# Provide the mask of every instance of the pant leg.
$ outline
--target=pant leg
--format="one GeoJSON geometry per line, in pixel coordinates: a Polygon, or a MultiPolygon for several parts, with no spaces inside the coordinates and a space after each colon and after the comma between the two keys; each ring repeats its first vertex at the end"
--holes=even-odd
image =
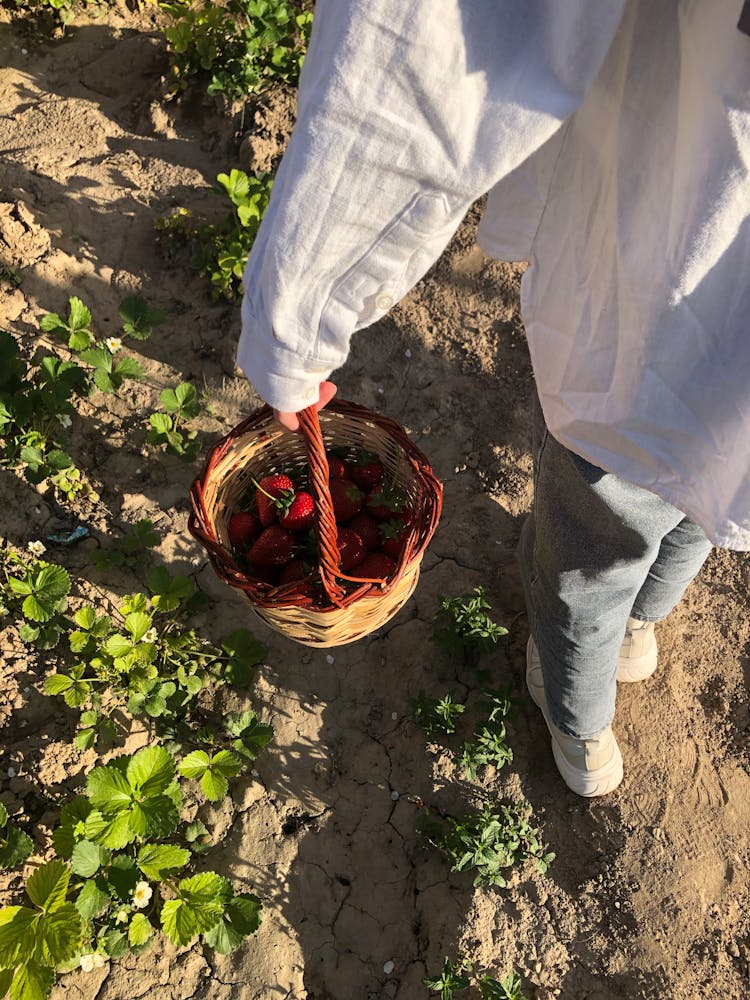
{"type": "Polygon", "coordinates": [[[580,739],[596,735],[611,723],[615,707],[617,662],[626,624],[640,594],[652,594],[655,588],[644,589],[654,564],[667,570],[672,546],[665,547],[665,559],[659,563],[663,540],[685,520],[684,514],[652,493],[601,470],[566,449],[548,433],[538,402],[534,400],[535,493],[533,510],[524,525],[518,552],[531,630],[538,647],[551,719],[563,731],[580,739]]]}
{"type": "Polygon", "coordinates": [[[633,605],[632,616],[644,621],[660,621],[666,617],[681,599],[688,586],[700,570],[712,547],[703,530],[691,518],[685,517],[662,541],[657,559],[653,563],[633,605]]]}

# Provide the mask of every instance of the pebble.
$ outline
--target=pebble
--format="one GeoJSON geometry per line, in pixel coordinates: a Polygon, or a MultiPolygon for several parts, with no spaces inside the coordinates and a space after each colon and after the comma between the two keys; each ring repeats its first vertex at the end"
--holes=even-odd
{"type": "Polygon", "coordinates": [[[330,665],[334,663],[334,656],[329,654],[326,657],[326,662],[330,665]]]}
{"type": "Polygon", "coordinates": [[[387,961],[383,967],[383,972],[388,975],[389,975],[394,971],[395,965],[393,961],[387,961]]]}
{"type": "Polygon", "coordinates": [[[378,387],[377,390],[378,394],[382,394],[384,393],[384,389],[382,387],[378,387]]]}
{"type": "Polygon", "coordinates": [[[398,713],[396,712],[392,712],[391,717],[393,721],[397,721],[398,719],[398,713]]]}
{"type": "Polygon", "coordinates": [[[736,958],[740,958],[740,952],[739,947],[736,941],[732,940],[727,946],[727,951],[729,955],[736,958]]]}
{"type": "Polygon", "coordinates": [[[405,357],[407,358],[411,358],[412,354],[411,350],[409,349],[408,348],[405,352],[405,357]]]}
{"type": "Polygon", "coordinates": [[[399,800],[400,796],[399,792],[395,790],[394,789],[391,793],[391,798],[394,802],[399,800]]]}
{"type": "Polygon", "coordinates": [[[542,965],[541,961],[537,961],[534,965],[534,971],[536,975],[540,974],[542,970],[542,965]]]}
{"type": "Polygon", "coordinates": [[[9,778],[13,778],[16,776],[17,772],[15,768],[11,767],[10,766],[7,770],[7,774],[9,778]]]}

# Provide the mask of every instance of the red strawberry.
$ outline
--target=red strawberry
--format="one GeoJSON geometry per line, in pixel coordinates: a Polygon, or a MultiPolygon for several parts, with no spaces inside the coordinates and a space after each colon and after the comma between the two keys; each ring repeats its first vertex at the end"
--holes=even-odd
{"type": "Polygon", "coordinates": [[[282,585],[301,580],[311,575],[313,569],[308,562],[300,558],[295,558],[282,569],[279,578],[279,584],[282,585]]]}
{"type": "Polygon", "coordinates": [[[290,505],[294,495],[294,485],[291,479],[284,474],[273,474],[263,478],[256,485],[256,503],[259,520],[265,528],[277,522],[279,508],[290,505]]]}
{"type": "Polygon", "coordinates": [[[361,510],[365,499],[364,493],[351,480],[339,479],[333,479],[328,482],[333,506],[334,514],[337,521],[342,522],[348,521],[361,510]]]}
{"type": "Polygon", "coordinates": [[[386,579],[393,574],[396,568],[396,564],[394,560],[384,553],[372,552],[367,554],[366,558],[357,566],[356,576],[371,579],[386,579]]]}
{"type": "Polygon", "coordinates": [[[295,531],[303,531],[311,527],[314,521],[315,507],[313,498],[308,492],[300,491],[295,494],[294,498],[285,513],[279,512],[279,523],[287,529],[295,531]]]}
{"type": "Polygon", "coordinates": [[[348,528],[341,528],[338,532],[337,542],[340,559],[340,567],[343,573],[347,573],[362,562],[366,555],[366,551],[363,543],[359,535],[354,531],[348,528]]]}
{"type": "Polygon", "coordinates": [[[327,458],[329,469],[329,479],[344,479],[349,478],[349,466],[344,460],[337,456],[331,454],[327,454],[327,458]]]}
{"type": "Polygon", "coordinates": [[[395,518],[380,523],[379,527],[380,541],[380,546],[383,552],[396,560],[400,555],[408,536],[409,524],[405,523],[404,519],[395,518]]]}
{"type": "Polygon", "coordinates": [[[295,538],[291,533],[278,525],[273,525],[266,528],[260,535],[247,554],[248,562],[259,567],[283,566],[292,560],[295,542],[295,538]]]}
{"type": "Polygon", "coordinates": [[[385,520],[406,512],[408,500],[404,493],[393,484],[387,484],[379,487],[368,494],[366,501],[366,510],[378,520],[385,520]]]}
{"type": "Polygon", "coordinates": [[[365,452],[357,462],[351,466],[351,477],[356,484],[367,493],[371,492],[379,486],[384,478],[385,470],[382,464],[376,457],[365,452]]]}
{"type": "Polygon", "coordinates": [[[257,518],[251,512],[237,512],[231,516],[228,525],[228,535],[230,543],[234,549],[245,549],[254,542],[260,532],[261,527],[257,518]]]}
{"type": "Polygon", "coordinates": [[[372,550],[377,549],[380,545],[380,537],[378,523],[368,514],[364,511],[362,511],[349,521],[347,526],[356,532],[360,536],[367,550],[372,550]]]}

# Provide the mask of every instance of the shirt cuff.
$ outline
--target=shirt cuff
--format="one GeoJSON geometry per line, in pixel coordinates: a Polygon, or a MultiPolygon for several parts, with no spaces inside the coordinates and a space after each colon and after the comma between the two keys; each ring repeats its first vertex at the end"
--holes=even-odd
{"type": "Polygon", "coordinates": [[[287,349],[274,337],[263,337],[250,325],[244,325],[237,351],[237,363],[264,401],[276,410],[295,413],[317,402],[320,383],[330,376],[332,369],[322,366],[319,361],[303,357],[287,349]]]}

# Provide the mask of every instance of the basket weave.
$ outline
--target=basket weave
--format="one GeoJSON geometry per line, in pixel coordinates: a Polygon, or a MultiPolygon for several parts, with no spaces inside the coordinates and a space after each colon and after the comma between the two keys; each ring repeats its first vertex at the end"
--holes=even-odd
{"type": "Polygon", "coordinates": [[[418,581],[422,555],[438,524],[442,503],[442,488],[426,459],[397,422],[351,402],[336,399],[319,412],[312,406],[299,413],[300,433],[289,432],[275,421],[271,407],[263,406],[210,449],[202,471],[191,486],[189,531],[205,548],[218,577],[241,592],[252,608],[273,629],[302,644],[323,647],[348,644],[374,631],[395,615],[413,593],[418,581]],[[321,607],[304,587],[303,580],[277,587],[250,578],[236,562],[228,536],[228,521],[255,480],[271,473],[304,468],[308,474],[310,491],[315,501],[319,557],[318,571],[328,603],[321,607]],[[393,575],[387,581],[342,575],[339,570],[336,524],[329,490],[326,451],[339,447],[362,449],[377,455],[385,468],[387,480],[392,480],[406,494],[413,519],[393,575]]]}

